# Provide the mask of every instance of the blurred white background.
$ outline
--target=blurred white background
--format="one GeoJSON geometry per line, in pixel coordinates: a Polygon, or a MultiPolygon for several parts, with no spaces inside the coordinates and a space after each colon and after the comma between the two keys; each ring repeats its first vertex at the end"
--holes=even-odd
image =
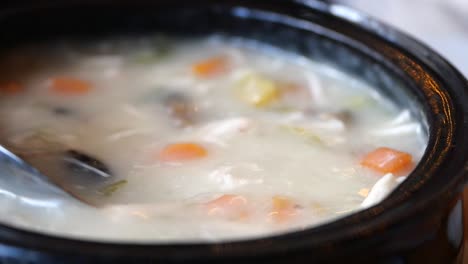
{"type": "Polygon", "coordinates": [[[337,1],[356,8],[392,25],[424,42],[431,47],[440,53],[460,70],[468,78],[468,0],[337,0],[337,1]]]}

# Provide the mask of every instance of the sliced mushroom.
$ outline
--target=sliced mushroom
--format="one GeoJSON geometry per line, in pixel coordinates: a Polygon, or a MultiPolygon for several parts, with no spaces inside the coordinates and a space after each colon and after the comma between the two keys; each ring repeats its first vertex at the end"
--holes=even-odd
{"type": "Polygon", "coordinates": [[[162,101],[164,106],[167,110],[170,116],[174,118],[176,126],[183,127],[191,125],[195,122],[196,118],[197,108],[190,98],[187,96],[177,92],[171,92],[164,96],[163,95],[162,101]]]}
{"type": "Polygon", "coordinates": [[[63,160],[68,168],[73,172],[81,175],[85,177],[94,177],[99,180],[99,178],[108,178],[111,176],[111,172],[109,168],[101,161],[96,158],[78,151],[74,150],[67,150],[64,155],[63,160]]]}

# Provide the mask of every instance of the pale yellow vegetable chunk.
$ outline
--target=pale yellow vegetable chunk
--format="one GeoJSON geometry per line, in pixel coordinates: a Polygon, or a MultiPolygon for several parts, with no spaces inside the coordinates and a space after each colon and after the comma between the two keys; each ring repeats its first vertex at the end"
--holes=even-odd
{"type": "Polygon", "coordinates": [[[247,103],[256,107],[264,107],[268,105],[277,100],[280,94],[278,86],[275,82],[257,74],[249,74],[238,81],[236,88],[237,92],[241,100],[245,101],[247,103]]]}

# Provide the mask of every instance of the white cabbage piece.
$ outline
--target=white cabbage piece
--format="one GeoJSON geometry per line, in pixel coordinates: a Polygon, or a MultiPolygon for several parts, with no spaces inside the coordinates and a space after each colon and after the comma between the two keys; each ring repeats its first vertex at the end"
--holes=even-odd
{"type": "Polygon", "coordinates": [[[372,206],[378,203],[391,193],[391,191],[403,181],[407,178],[405,177],[397,177],[392,174],[393,173],[389,173],[385,175],[379,180],[375,183],[365,200],[361,204],[361,208],[367,208],[372,206]]]}

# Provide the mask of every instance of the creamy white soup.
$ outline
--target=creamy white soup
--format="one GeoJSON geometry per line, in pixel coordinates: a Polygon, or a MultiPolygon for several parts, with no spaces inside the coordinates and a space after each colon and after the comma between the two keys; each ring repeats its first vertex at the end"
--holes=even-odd
{"type": "Polygon", "coordinates": [[[310,228],[373,205],[387,196],[408,174],[421,158],[427,141],[420,124],[407,110],[395,105],[365,83],[330,66],[253,41],[215,36],[204,39],[176,39],[155,37],[102,40],[98,42],[70,41],[17,48],[2,55],[0,62],[0,136],[2,144],[33,165],[64,191],[44,191],[40,183],[17,182],[18,171],[4,169],[0,178],[0,223],[44,233],[86,239],[137,242],[168,242],[213,241],[258,237],[310,228]]]}

